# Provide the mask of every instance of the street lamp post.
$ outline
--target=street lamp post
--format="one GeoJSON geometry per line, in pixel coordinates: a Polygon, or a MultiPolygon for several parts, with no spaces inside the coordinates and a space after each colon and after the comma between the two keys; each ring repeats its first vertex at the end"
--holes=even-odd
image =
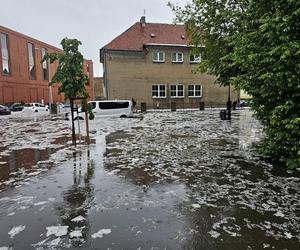
{"type": "Polygon", "coordinates": [[[50,68],[50,61],[48,58],[47,62],[48,66],[47,64],[48,68],[48,81],[49,97],[49,104],[50,116],[52,113],[52,107],[53,101],[52,90],[52,86],[50,85],[51,81],[50,68]]]}
{"type": "MultiPolygon", "coordinates": [[[[52,90],[52,86],[50,85],[51,81],[50,66],[50,59],[48,59],[46,63],[47,63],[48,79],[48,91],[49,107],[50,115],[51,115],[53,100],[52,90]]],[[[41,54],[42,60],[43,58],[46,54],[47,52],[45,48],[35,48],[35,50],[39,50],[41,53],[41,54]],[[45,54],[44,56],[43,49],[45,49],[45,54]]],[[[42,66],[42,70],[44,70],[43,65],[42,66]]]]}

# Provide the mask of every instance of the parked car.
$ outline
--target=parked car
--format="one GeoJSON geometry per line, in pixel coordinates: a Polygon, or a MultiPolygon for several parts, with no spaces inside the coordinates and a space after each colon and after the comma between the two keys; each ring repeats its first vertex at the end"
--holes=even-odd
{"type": "Polygon", "coordinates": [[[25,103],[24,105],[23,112],[47,112],[49,111],[48,106],[40,103],[25,103]]]}
{"type": "MultiPolygon", "coordinates": [[[[131,117],[133,114],[133,110],[132,101],[130,100],[107,100],[105,101],[89,101],[88,104],[92,106],[92,110],[95,116],[95,118],[100,117],[106,116],[115,117],[122,117],[120,118],[131,117]]],[[[74,119],[77,119],[84,120],[85,115],[83,111],[82,113],[82,108],[79,108],[78,112],[78,114],[76,110],[74,113],[74,119]]]]}
{"type": "Polygon", "coordinates": [[[11,113],[10,109],[6,106],[2,105],[0,105],[0,115],[10,115],[11,113]]]}
{"type": "Polygon", "coordinates": [[[65,113],[69,111],[70,111],[70,105],[71,104],[58,102],[56,103],[57,107],[57,112],[60,113],[65,113]]]}
{"type": "Polygon", "coordinates": [[[9,107],[11,111],[15,112],[18,111],[22,111],[24,107],[24,104],[20,103],[12,103],[14,104],[10,105],[10,107],[9,107]]]}
{"type": "Polygon", "coordinates": [[[242,108],[246,107],[250,107],[251,105],[252,100],[250,99],[246,99],[244,100],[240,100],[240,107],[242,108]]]}

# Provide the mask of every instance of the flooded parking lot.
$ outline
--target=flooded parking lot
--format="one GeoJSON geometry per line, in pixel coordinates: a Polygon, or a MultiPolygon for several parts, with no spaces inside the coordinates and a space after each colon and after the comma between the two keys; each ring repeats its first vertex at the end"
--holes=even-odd
{"type": "Polygon", "coordinates": [[[143,119],[98,119],[90,123],[93,142],[89,147],[81,145],[75,149],[70,144],[70,122],[61,120],[13,118],[1,118],[0,171],[0,249],[184,249],[300,249],[300,243],[300,175],[298,171],[288,173],[269,164],[260,159],[254,147],[259,142],[263,135],[259,124],[248,110],[234,112],[231,122],[219,120],[218,110],[200,111],[156,112],[146,114],[143,119]]]}

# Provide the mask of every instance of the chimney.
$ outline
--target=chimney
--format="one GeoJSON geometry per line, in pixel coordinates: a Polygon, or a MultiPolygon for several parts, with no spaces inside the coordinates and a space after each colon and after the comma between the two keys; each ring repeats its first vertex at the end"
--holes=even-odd
{"type": "Polygon", "coordinates": [[[146,23],[146,17],[144,16],[142,16],[140,20],[141,27],[145,27],[146,23]]]}

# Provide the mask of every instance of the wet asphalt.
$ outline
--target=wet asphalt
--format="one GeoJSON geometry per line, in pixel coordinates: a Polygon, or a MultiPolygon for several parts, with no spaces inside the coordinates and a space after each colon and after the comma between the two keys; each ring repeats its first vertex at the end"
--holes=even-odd
{"type": "MultiPolygon", "coordinates": [[[[234,111],[231,122],[219,120],[219,110],[199,111],[149,112],[141,119],[100,118],[90,123],[92,142],[90,146],[80,143],[76,149],[71,145],[70,122],[62,119],[15,117],[0,119],[0,249],[204,249],[300,249],[300,228],[299,224],[300,200],[300,171],[288,172],[261,159],[257,153],[256,146],[263,138],[262,128],[249,110],[234,111]]],[[[80,122],[82,136],[85,135],[84,122],[80,122]]]]}

